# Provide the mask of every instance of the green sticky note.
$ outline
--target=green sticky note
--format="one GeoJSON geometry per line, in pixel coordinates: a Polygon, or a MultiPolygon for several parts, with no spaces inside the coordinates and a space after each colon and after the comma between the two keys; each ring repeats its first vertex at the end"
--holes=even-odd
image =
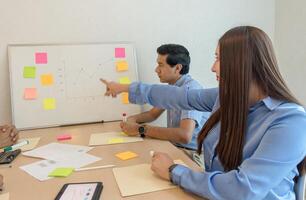
{"type": "Polygon", "coordinates": [[[43,104],[45,110],[52,110],[56,109],[56,102],[54,98],[45,98],[43,104]]]}
{"type": "Polygon", "coordinates": [[[57,168],[51,172],[48,176],[51,177],[66,177],[70,175],[74,170],[74,168],[57,168]]]}
{"type": "Polygon", "coordinates": [[[24,68],[23,73],[23,77],[26,78],[35,78],[36,76],[36,67],[32,66],[27,66],[25,67],[24,68]]]}

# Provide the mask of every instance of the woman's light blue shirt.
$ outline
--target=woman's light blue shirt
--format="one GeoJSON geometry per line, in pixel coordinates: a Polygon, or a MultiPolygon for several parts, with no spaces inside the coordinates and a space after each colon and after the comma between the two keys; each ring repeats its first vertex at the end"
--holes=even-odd
{"type": "MultiPolygon", "coordinates": [[[[215,149],[219,139],[220,127],[218,123],[211,131],[203,143],[204,156],[205,160],[205,172],[196,172],[184,166],[179,165],[172,170],[173,182],[186,190],[201,196],[211,199],[242,200],[260,199],[271,200],[291,200],[295,199],[293,178],[298,174],[297,165],[302,161],[306,154],[306,116],[304,108],[296,104],[282,101],[268,97],[250,107],[247,122],[247,127],[244,147],[243,152],[243,163],[235,170],[225,172],[220,161],[215,153],[215,149]]],[[[166,109],[194,109],[206,112],[213,112],[219,107],[218,92],[218,88],[208,89],[187,90],[182,88],[166,85],[150,85],[139,83],[130,84],[129,97],[130,102],[140,104],[148,103],[154,106],[166,109]]]]}

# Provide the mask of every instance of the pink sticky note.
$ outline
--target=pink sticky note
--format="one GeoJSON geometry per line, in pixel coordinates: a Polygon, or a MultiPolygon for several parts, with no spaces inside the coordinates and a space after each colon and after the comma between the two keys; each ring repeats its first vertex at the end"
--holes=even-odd
{"type": "Polygon", "coordinates": [[[40,53],[35,53],[35,63],[38,64],[47,64],[48,60],[47,57],[47,53],[43,52],[38,52],[40,53]]]}
{"type": "Polygon", "coordinates": [[[115,48],[115,58],[125,58],[125,48],[115,48]]]}
{"type": "Polygon", "coordinates": [[[58,141],[64,140],[68,140],[72,138],[70,134],[61,134],[63,135],[58,135],[57,138],[58,141]]]}
{"type": "Polygon", "coordinates": [[[32,100],[37,99],[37,92],[36,88],[25,88],[24,93],[24,99],[27,100],[32,100]]]}

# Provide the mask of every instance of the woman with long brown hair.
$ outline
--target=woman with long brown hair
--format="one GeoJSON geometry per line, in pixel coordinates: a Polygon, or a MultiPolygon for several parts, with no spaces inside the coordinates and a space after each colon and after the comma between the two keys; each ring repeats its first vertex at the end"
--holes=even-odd
{"type": "Polygon", "coordinates": [[[165,153],[155,153],[152,159],[152,170],[161,177],[197,195],[211,199],[233,199],[237,200],[256,199],[295,199],[294,188],[294,178],[305,173],[306,137],[306,114],[304,109],[288,89],[279,71],[271,42],[268,36],[261,30],[255,27],[241,26],[229,30],[220,38],[216,52],[216,60],[212,68],[219,82],[219,88],[212,89],[192,90],[187,91],[173,86],[155,85],[149,85],[141,83],[133,83],[129,86],[103,80],[107,87],[106,95],[115,97],[119,93],[129,91],[129,101],[138,104],[148,103],[156,107],[167,109],[194,109],[213,113],[202,129],[198,138],[198,153],[204,152],[205,168],[204,172],[196,172],[184,166],[174,164],[172,159],[165,153]]]}

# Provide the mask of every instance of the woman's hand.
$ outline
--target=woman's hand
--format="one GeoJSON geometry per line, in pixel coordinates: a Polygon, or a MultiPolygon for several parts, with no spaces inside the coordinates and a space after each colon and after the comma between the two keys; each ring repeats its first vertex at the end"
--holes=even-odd
{"type": "Polygon", "coordinates": [[[155,172],[157,175],[166,180],[170,181],[169,172],[169,167],[174,164],[174,162],[173,160],[168,154],[159,152],[155,152],[152,158],[151,170],[155,172]]]}
{"type": "Polygon", "coordinates": [[[104,79],[100,79],[100,81],[106,85],[106,89],[105,96],[110,96],[115,97],[119,94],[123,92],[128,92],[129,90],[129,84],[120,84],[116,82],[112,82],[112,81],[110,82],[104,79]]]}

